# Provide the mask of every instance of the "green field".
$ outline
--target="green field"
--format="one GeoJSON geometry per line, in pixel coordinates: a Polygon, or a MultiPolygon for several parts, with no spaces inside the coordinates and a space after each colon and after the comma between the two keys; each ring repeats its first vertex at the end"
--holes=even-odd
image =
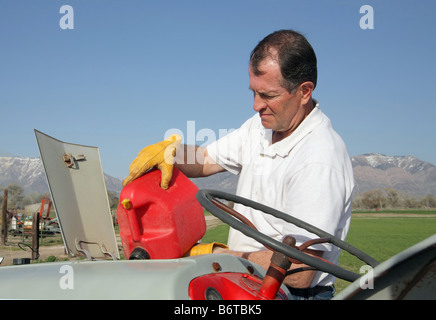
{"type": "MultiPolygon", "coordinates": [[[[433,217],[417,217],[391,217],[387,218],[379,217],[353,217],[348,235],[346,241],[365,252],[380,262],[383,262],[396,254],[423,240],[436,233],[436,215],[433,217]]],[[[359,274],[360,268],[364,263],[347,253],[343,251],[338,262],[340,266],[359,274]]],[[[350,283],[339,279],[336,283],[337,293],[350,283]]]]}
{"type": "MultiPolygon", "coordinates": [[[[381,262],[436,233],[436,215],[433,217],[422,217],[419,215],[412,217],[403,217],[399,214],[394,217],[378,217],[361,215],[352,217],[350,229],[346,241],[381,262]]],[[[216,241],[226,243],[229,228],[225,225],[221,225],[213,229],[209,230],[201,241],[208,242],[216,241]]],[[[359,274],[360,267],[365,263],[345,252],[342,252],[339,261],[340,266],[359,274]]],[[[350,283],[339,279],[336,283],[337,292],[339,292],[350,283]]]]}

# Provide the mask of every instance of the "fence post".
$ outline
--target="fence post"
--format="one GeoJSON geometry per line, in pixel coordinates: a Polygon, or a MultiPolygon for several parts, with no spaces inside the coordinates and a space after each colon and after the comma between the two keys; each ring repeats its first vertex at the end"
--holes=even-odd
{"type": "Polygon", "coordinates": [[[37,212],[33,213],[32,222],[32,259],[34,260],[38,259],[39,255],[39,214],[40,213],[37,212]]]}
{"type": "Polygon", "coordinates": [[[1,245],[6,245],[7,241],[8,226],[7,211],[7,206],[8,190],[6,189],[4,189],[4,193],[2,209],[2,220],[1,239],[1,245]]]}

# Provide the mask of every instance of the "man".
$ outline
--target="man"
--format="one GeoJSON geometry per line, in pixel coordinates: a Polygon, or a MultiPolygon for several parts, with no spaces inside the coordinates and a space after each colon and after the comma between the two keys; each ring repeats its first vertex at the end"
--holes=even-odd
{"type": "MultiPolygon", "coordinates": [[[[195,149],[197,162],[193,165],[177,159],[176,166],[189,177],[205,177],[225,170],[239,175],[237,195],[259,202],[307,222],[342,239],[346,237],[351,215],[351,199],[354,186],[351,162],[343,141],[333,129],[329,120],[319,108],[318,103],[311,98],[317,82],[317,60],[312,47],[302,35],[292,30],[283,30],[272,33],[260,42],[252,52],[249,65],[249,83],[254,95],[253,109],[258,113],[236,130],[205,148],[185,146],[185,157],[191,148],[195,149]]],[[[326,299],[333,297],[335,277],[324,273],[310,270],[289,275],[284,281],[295,298],[326,299]]],[[[247,207],[236,204],[234,209],[248,218],[258,230],[281,242],[286,235],[293,235],[299,245],[316,236],[283,221],[247,207]]],[[[238,231],[230,229],[228,242],[229,250],[217,247],[213,253],[228,253],[246,258],[268,269],[272,252],[238,231]]],[[[318,245],[306,250],[307,253],[337,264],[340,250],[328,245],[318,245]]],[[[303,266],[293,264],[290,268],[298,268],[303,266]]]]}

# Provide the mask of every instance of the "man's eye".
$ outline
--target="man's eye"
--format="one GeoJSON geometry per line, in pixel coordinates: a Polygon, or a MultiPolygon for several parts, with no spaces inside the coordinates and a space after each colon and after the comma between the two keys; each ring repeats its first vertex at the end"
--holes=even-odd
{"type": "Polygon", "coordinates": [[[275,98],[278,95],[265,93],[257,92],[253,91],[253,95],[255,99],[256,95],[257,95],[261,98],[266,100],[275,98]]]}
{"type": "Polygon", "coordinates": [[[261,93],[260,96],[261,98],[266,99],[272,99],[274,96],[266,94],[261,93]]]}

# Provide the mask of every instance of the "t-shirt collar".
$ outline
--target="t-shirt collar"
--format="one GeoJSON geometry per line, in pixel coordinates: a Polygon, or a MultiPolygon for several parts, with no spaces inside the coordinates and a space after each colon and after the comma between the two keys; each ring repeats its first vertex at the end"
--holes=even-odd
{"type": "Polygon", "coordinates": [[[287,156],[294,147],[299,142],[308,134],[312,131],[323,121],[322,112],[319,107],[319,103],[315,100],[314,101],[315,107],[311,112],[297,128],[292,134],[282,140],[271,145],[272,137],[272,129],[267,129],[261,130],[262,134],[261,140],[261,144],[263,148],[263,154],[272,157],[276,155],[283,157],[287,156]]]}

